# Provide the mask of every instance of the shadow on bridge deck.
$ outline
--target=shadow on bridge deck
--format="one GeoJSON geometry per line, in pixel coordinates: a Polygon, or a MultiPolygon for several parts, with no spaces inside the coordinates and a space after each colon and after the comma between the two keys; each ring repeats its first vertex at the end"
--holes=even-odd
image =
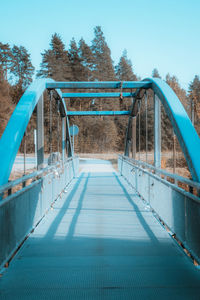
{"type": "Polygon", "coordinates": [[[98,160],[84,161],[82,163],[82,173],[69,187],[67,192],[54,205],[52,209],[41,222],[22,247],[3,276],[0,280],[0,299],[148,299],[200,299],[200,272],[192,264],[179,247],[169,235],[125,180],[114,171],[109,163],[98,160]]]}

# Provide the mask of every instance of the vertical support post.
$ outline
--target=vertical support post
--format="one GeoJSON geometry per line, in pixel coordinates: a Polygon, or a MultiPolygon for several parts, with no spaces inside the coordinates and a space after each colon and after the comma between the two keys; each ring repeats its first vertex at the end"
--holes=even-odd
{"type": "Polygon", "coordinates": [[[72,126],[73,131],[72,129],[73,135],[73,150],[75,150],[74,143],[74,123],[72,126]]]}
{"type": "Polygon", "coordinates": [[[160,101],[157,95],[155,93],[154,96],[154,166],[158,168],[162,167],[161,166],[161,112],[160,101]]]}
{"type": "Polygon", "coordinates": [[[145,127],[146,137],[146,144],[145,142],[146,146],[146,164],[148,161],[148,110],[147,95],[147,91],[145,94],[145,119],[146,127],[145,125],[146,129],[145,127]]]}
{"type": "Polygon", "coordinates": [[[51,161],[52,159],[52,123],[53,125],[52,121],[53,123],[52,116],[53,118],[52,113],[52,106],[53,96],[52,89],[49,93],[49,150],[51,161]]]}
{"type": "Polygon", "coordinates": [[[43,168],[44,160],[44,121],[43,116],[44,110],[43,99],[43,95],[42,95],[39,100],[37,106],[37,168],[38,170],[42,168],[43,168]]]}
{"type": "Polygon", "coordinates": [[[59,121],[60,121],[59,106],[60,104],[58,100],[57,103],[57,152],[60,152],[60,130],[59,121]]]}
{"type": "Polygon", "coordinates": [[[65,160],[65,156],[66,142],[66,117],[63,117],[62,120],[62,158],[63,164],[65,160]]]}
{"type": "Polygon", "coordinates": [[[74,156],[74,152],[72,146],[71,139],[69,131],[69,121],[67,116],[66,118],[66,135],[67,147],[67,151],[68,157],[74,156]]]}
{"type": "Polygon", "coordinates": [[[132,117],[130,116],[128,120],[128,123],[126,131],[126,135],[125,146],[125,150],[124,155],[129,157],[130,151],[131,135],[131,129],[132,117]]]}
{"type": "MultiPolygon", "coordinates": [[[[27,175],[26,174],[26,132],[25,130],[24,137],[24,171],[23,176],[27,175]]],[[[25,180],[22,184],[22,187],[25,187],[26,186],[26,182],[25,180]]]]}
{"type": "Polygon", "coordinates": [[[132,120],[132,158],[135,159],[136,159],[136,117],[133,117],[132,120]]]}
{"type": "Polygon", "coordinates": [[[173,134],[173,171],[174,175],[176,171],[176,136],[174,132],[173,134]]]}
{"type": "Polygon", "coordinates": [[[34,129],[34,139],[35,153],[35,163],[37,169],[37,131],[38,130],[34,129]]]}
{"type": "Polygon", "coordinates": [[[141,125],[141,124],[140,107],[139,109],[138,118],[139,125],[138,130],[138,143],[139,157],[139,161],[140,159],[140,144],[141,146],[140,139],[141,125]]]}
{"type": "Polygon", "coordinates": [[[25,130],[24,137],[24,174],[23,174],[25,177],[26,173],[26,132],[25,130]]]}

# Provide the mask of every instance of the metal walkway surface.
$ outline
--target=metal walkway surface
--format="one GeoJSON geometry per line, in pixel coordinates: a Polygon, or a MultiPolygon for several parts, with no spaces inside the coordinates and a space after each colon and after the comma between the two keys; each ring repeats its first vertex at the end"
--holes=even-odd
{"type": "Polygon", "coordinates": [[[127,182],[112,169],[111,165],[100,160],[81,160],[82,170],[79,177],[73,181],[67,189],[67,193],[63,193],[61,198],[56,201],[52,208],[42,220],[20,249],[8,268],[0,279],[0,299],[109,299],[200,299],[200,270],[191,263],[182,250],[170,236],[127,182]]]}

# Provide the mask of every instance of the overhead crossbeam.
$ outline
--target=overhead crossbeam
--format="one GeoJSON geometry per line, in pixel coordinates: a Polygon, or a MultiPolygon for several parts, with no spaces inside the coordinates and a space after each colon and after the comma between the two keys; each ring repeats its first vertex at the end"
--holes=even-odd
{"type": "Polygon", "coordinates": [[[125,98],[129,98],[134,96],[134,93],[127,92],[121,93],[117,93],[112,92],[108,93],[63,93],[62,96],[64,98],[117,98],[119,99],[120,97],[125,98]]]}
{"type": "Polygon", "coordinates": [[[146,88],[150,88],[151,86],[151,82],[149,81],[134,81],[128,82],[130,81],[122,82],[113,81],[109,82],[97,82],[93,81],[95,82],[52,82],[46,83],[46,88],[49,89],[97,89],[127,89],[146,88]]]}
{"type": "Polygon", "coordinates": [[[128,115],[131,113],[128,111],[68,111],[67,114],[69,116],[117,116],[124,115],[128,115]]]}

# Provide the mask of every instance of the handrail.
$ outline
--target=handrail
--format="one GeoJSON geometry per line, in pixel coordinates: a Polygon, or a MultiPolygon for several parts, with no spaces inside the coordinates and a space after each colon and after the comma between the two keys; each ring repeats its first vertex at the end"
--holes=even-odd
{"type": "MultiPolygon", "coordinates": [[[[61,165],[61,162],[57,162],[56,164],[52,165],[38,171],[36,171],[21,177],[0,186],[0,194],[16,186],[17,185],[21,184],[25,182],[30,179],[33,179],[37,177],[41,177],[44,173],[49,173],[53,170],[58,166],[61,165]]],[[[73,157],[69,157],[71,158],[66,159],[64,164],[68,163],[70,161],[74,158],[76,158],[75,156],[73,157]]]]}
{"type": "Polygon", "coordinates": [[[129,164],[134,165],[134,164],[142,167],[143,168],[150,169],[150,170],[155,172],[157,176],[158,175],[162,175],[166,177],[169,177],[175,181],[175,183],[177,182],[181,182],[196,189],[200,191],[200,183],[186,178],[179,175],[170,173],[162,169],[160,169],[148,163],[133,159],[123,155],[119,155],[119,157],[123,160],[127,161],[129,164]]]}
{"type": "MultiPolygon", "coordinates": [[[[34,109],[43,93],[46,89],[46,84],[54,82],[54,79],[37,79],[30,85],[22,96],[15,109],[8,123],[0,140],[0,165],[1,169],[0,180],[0,185],[7,183],[16,156],[22,140],[23,136],[34,109]]],[[[58,90],[56,90],[57,94],[58,94],[65,112],[65,116],[67,114],[66,107],[63,99],[62,98],[62,93],[58,90]]]]}
{"type": "Polygon", "coordinates": [[[140,163],[142,161],[135,161],[137,160],[130,161],[133,159],[129,159],[125,156],[123,156],[119,155],[119,159],[120,159],[134,168],[130,171],[133,172],[135,168],[136,169],[148,175],[157,180],[158,180],[166,185],[171,187],[175,190],[188,197],[196,202],[200,204],[200,200],[199,196],[194,194],[189,191],[186,190],[179,186],[178,187],[178,182],[187,184],[189,186],[195,188],[199,193],[200,189],[200,183],[195,182],[180,176],[169,173],[162,170],[154,167],[150,165],[149,165],[145,168],[142,167],[140,163]],[[174,184],[170,181],[166,180],[166,178],[163,178],[159,175],[164,175],[164,177],[169,177],[174,180],[174,184]],[[153,167],[149,169],[149,166],[153,167]]]}
{"type": "Polygon", "coordinates": [[[159,98],[162,103],[169,118],[171,122],[176,135],[183,152],[191,174],[194,181],[200,182],[200,162],[199,158],[200,148],[200,139],[190,119],[181,102],[176,95],[170,86],[164,81],[158,78],[147,78],[143,81],[150,81],[152,86],[151,88],[159,98]]]}

